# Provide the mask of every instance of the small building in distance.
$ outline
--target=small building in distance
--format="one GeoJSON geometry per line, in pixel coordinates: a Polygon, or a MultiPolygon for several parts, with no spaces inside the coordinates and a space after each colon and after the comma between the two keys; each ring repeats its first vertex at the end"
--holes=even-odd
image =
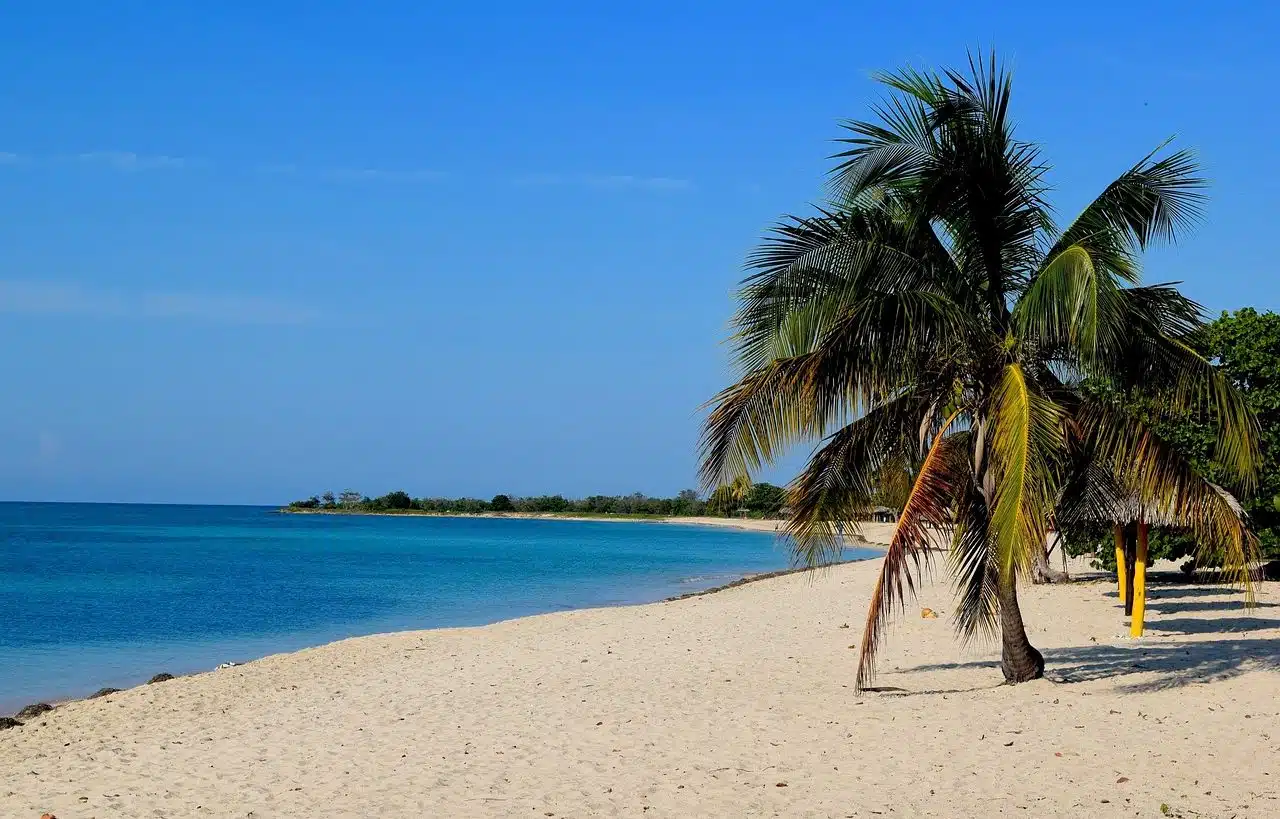
{"type": "Polygon", "coordinates": [[[882,506],[876,506],[865,512],[863,519],[874,522],[883,523],[892,523],[897,521],[897,511],[891,508],[882,506]]]}

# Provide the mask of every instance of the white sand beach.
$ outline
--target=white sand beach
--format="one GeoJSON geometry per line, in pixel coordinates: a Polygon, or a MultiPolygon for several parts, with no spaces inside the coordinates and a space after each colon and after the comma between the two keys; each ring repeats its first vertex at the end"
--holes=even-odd
{"type": "MultiPolygon", "coordinates": [[[[772,533],[782,531],[786,521],[775,519],[731,518],[706,516],[667,517],[659,522],[670,524],[709,526],[772,533]]],[[[866,521],[860,524],[858,533],[869,545],[883,545],[888,544],[895,524],[866,521]]]]}
{"type": "Polygon", "coordinates": [[[1204,585],[1154,585],[1148,612],[1149,637],[1129,641],[1110,584],[1103,582],[1025,588],[1023,598],[1030,636],[1047,655],[1049,680],[1004,688],[991,646],[965,649],[953,641],[947,583],[927,585],[891,637],[875,692],[855,696],[852,685],[862,621],[879,560],[790,575],[674,602],[536,616],[479,628],[413,632],[361,638],[65,705],[21,727],[0,731],[0,817],[203,817],[769,816],[1280,817],[1280,587],[1261,584],[1258,609],[1245,611],[1238,593],[1204,585]],[[921,619],[924,605],[943,613],[941,619],[921,619]]]}

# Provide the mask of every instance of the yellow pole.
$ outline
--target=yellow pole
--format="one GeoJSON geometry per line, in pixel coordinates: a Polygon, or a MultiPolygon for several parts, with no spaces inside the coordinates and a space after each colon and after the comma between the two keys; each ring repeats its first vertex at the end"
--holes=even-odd
{"type": "Polygon", "coordinates": [[[1145,571],[1148,552],[1148,536],[1149,524],[1139,521],[1137,533],[1137,544],[1134,571],[1134,600],[1132,612],[1130,635],[1135,638],[1143,636],[1145,608],[1145,571]]]}
{"type": "Polygon", "coordinates": [[[1118,524],[1115,528],[1115,553],[1116,557],[1119,595],[1119,601],[1122,607],[1126,602],[1126,568],[1124,536],[1124,527],[1118,524]]]}

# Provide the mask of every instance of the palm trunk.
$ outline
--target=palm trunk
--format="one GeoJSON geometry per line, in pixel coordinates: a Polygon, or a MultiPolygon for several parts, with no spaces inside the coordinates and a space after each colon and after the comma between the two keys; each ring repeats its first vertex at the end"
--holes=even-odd
{"type": "Polygon", "coordinates": [[[1134,576],[1136,556],[1136,530],[1131,524],[1125,527],[1125,547],[1124,551],[1126,568],[1125,579],[1126,584],[1125,603],[1125,616],[1131,616],[1133,612],[1134,594],[1134,576]]]}
{"type": "Polygon", "coordinates": [[[1044,661],[1042,654],[1031,645],[1027,637],[1018,602],[1016,588],[1016,577],[1011,574],[1008,578],[1001,578],[997,584],[1002,637],[1002,672],[1007,683],[1015,684],[1043,677],[1044,661]]]}
{"type": "Polygon", "coordinates": [[[1041,548],[1035,551],[1032,572],[1032,581],[1037,584],[1048,583],[1061,583],[1070,582],[1071,578],[1068,572],[1055,569],[1050,565],[1047,544],[1041,548]]]}

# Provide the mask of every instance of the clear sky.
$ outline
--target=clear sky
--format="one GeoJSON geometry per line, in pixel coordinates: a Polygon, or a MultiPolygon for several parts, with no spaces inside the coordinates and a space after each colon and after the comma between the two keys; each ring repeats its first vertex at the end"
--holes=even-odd
{"type": "Polygon", "coordinates": [[[171,2],[46,2],[7,5],[0,37],[0,499],[273,503],[327,489],[406,490],[416,495],[672,492],[695,483],[699,405],[728,381],[723,334],[743,256],[773,218],[817,200],[839,118],[863,116],[879,92],[868,77],[878,68],[963,63],[967,49],[994,45],[1013,62],[1019,134],[1044,143],[1063,218],[1168,135],[1199,149],[1214,183],[1206,225],[1180,249],[1148,257],[1148,280],[1177,280],[1210,309],[1280,306],[1271,244],[1280,161],[1275,95],[1280,19],[1272,4],[1254,3],[703,3],[171,2]]]}

